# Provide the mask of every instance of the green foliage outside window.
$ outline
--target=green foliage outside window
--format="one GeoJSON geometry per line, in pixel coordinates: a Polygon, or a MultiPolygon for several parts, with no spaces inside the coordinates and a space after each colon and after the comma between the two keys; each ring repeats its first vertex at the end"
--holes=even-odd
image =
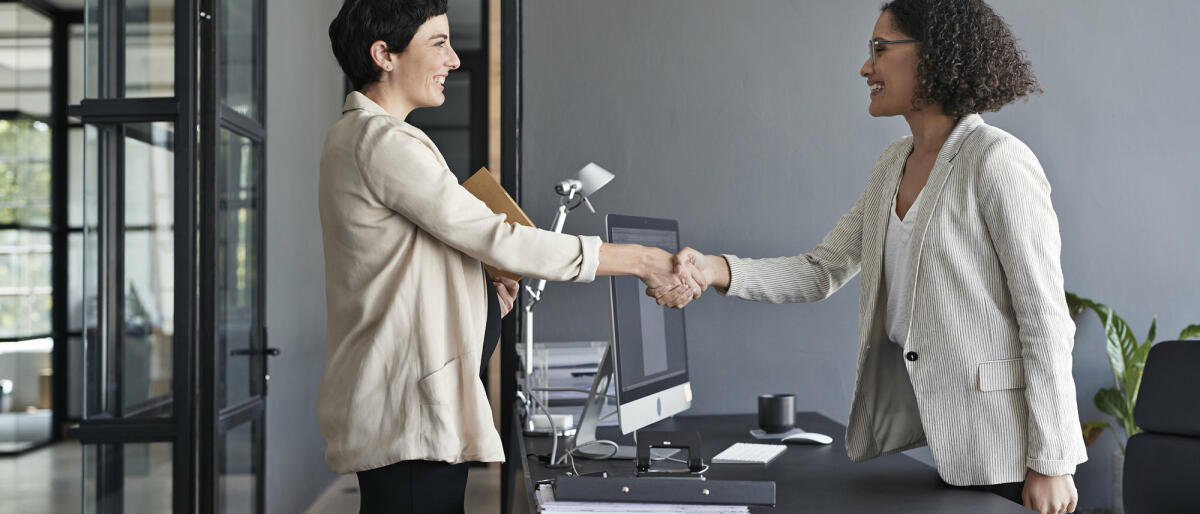
{"type": "Polygon", "coordinates": [[[52,249],[49,232],[29,229],[48,229],[50,225],[50,188],[51,178],[50,155],[50,129],[46,123],[32,118],[0,120],[0,224],[20,226],[0,230],[0,337],[20,337],[44,334],[51,332],[51,271],[52,249]]]}
{"type": "Polygon", "coordinates": [[[48,227],[50,223],[50,196],[51,178],[50,151],[51,141],[49,125],[41,121],[28,119],[0,120],[0,224],[17,223],[48,227]]]}

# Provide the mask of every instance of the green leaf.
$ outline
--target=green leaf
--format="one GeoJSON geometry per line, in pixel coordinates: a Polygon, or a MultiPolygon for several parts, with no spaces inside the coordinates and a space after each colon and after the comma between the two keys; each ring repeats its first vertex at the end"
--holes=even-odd
{"type": "Polygon", "coordinates": [[[1148,335],[1144,343],[1148,345],[1155,341],[1156,333],[1156,328],[1157,316],[1155,315],[1152,320],[1152,321],[1148,335]]]}
{"type": "Polygon", "coordinates": [[[1146,361],[1149,353],[1153,345],[1150,342],[1142,345],[1138,348],[1133,360],[1134,364],[1136,380],[1132,381],[1131,387],[1127,387],[1126,391],[1131,408],[1136,405],[1146,361]]]}
{"type": "Polygon", "coordinates": [[[1066,292],[1066,301],[1068,306],[1069,314],[1073,316],[1077,315],[1083,311],[1086,307],[1080,297],[1075,294],[1070,292],[1066,292]]]}
{"type": "Polygon", "coordinates": [[[1107,343],[1106,349],[1113,372],[1115,384],[1119,387],[1123,387],[1125,381],[1127,362],[1132,360],[1137,345],[1137,341],[1127,323],[1113,312],[1109,307],[1086,298],[1071,295],[1077,304],[1094,311],[1100,319],[1105,329],[1107,343]]]}
{"type": "Polygon", "coordinates": [[[1200,324],[1193,324],[1183,329],[1180,334],[1179,339],[1200,339],[1200,324]]]}
{"type": "Polygon", "coordinates": [[[1137,338],[1128,325],[1122,318],[1110,310],[1111,316],[1111,322],[1107,325],[1106,333],[1110,348],[1115,347],[1120,356],[1120,363],[1122,368],[1121,379],[1125,380],[1131,370],[1131,365],[1138,346],[1137,338]]]}
{"type": "Polygon", "coordinates": [[[1116,388],[1102,388],[1096,394],[1094,398],[1094,403],[1099,410],[1115,418],[1122,426],[1126,426],[1127,408],[1124,398],[1116,388]]]}

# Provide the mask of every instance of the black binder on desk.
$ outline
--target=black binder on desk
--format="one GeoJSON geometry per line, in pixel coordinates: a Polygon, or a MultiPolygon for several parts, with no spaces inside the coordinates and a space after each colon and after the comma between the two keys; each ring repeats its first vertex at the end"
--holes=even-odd
{"type": "Polygon", "coordinates": [[[753,505],[774,506],[776,499],[776,483],[771,481],[743,481],[664,477],[586,477],[562,475],[555,480],[554,497],[560,501],[619,502],[724,505],[753,505]]]}

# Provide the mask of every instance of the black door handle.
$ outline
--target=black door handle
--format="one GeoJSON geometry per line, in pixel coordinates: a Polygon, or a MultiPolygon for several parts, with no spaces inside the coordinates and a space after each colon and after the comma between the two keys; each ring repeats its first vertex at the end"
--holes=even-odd
{"type": "Polygon", "coordinates": [[[262,349],[244,349],[232,350],[230,353],[231,356],[240,356],[262,354],[269,356],[277,356],[282,352],[277,348],[269,347],[262,349]]]}

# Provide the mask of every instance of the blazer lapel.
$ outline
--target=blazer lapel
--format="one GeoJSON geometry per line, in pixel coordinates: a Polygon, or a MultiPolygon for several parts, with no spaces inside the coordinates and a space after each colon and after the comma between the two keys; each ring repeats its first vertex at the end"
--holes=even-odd
{"type": "Polygon", "coordinates": [[[861,343],[870,345],[871,326],[880,323],[878,305],[879,295],[882,285],[883,255],[887,226],[891,213],[891,197],[895,195],[904,166],[912,147],[912,141],[909,137],[907,145],[899,148],[885,175],[881,192],[874,207],[865,211],[861,269],[862,293],[865,303],[862,310],[865,317],[860,328],[861,343]]]}
{"type": "Polygon", "coordinates": [[[915,285],[921,262],[921,257],[926,236],[930,230],[937,230],[938,227],[931,227],[931,220],[937,208],[943,190],[955,167],[953,162],[965,138],[983,122],[978,114],[963,116],[947,139],[939,153],[921,194],[921,199],[913,229],[913,236],[909,248],[909,267],[905,279],[909,296],[909,329],[911,334],[911,321],[915,299],[915,285]]]}

